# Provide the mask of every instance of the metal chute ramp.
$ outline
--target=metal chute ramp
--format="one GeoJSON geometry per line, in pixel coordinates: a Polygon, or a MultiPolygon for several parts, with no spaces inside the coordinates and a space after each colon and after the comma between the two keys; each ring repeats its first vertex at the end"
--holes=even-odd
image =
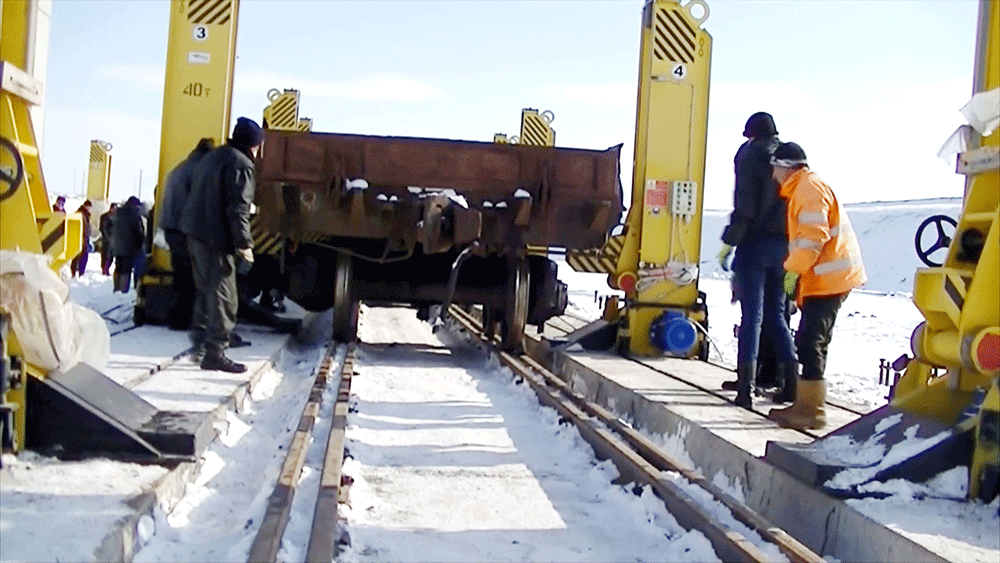
{"type": "Polygon", "coordinates": [[[11,321],[1,337],[4,358],[9,354],[24,359],[12,365],[7,377],[27,397],[17,408],[16,436],[10,436],[15,451],[23,447],[64,458],[96,456],[155,462],[191,459],[212,439],[211,418],[199,413],[161,411],[130,390],[101,373],[94,365],[103,366],[107,361],[110,339],[104,322],[95,312],[68,301],[68,288],[49,267],[44,256],[26,252],[0,251],[0,308],[11,321]]]}

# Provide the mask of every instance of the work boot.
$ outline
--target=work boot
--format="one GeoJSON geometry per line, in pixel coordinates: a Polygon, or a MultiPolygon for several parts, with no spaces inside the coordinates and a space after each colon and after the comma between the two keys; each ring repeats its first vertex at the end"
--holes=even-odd
{"type": "Polygon", "coordinates": [[[798,379],[795,401],[790,407],[772,409],[767,417],[778,422],[780,426],[802,430],[809,429],[821,429],[826,425],[825,406],[825,398],[826,392],[824,380],[806,380],[798,379]]]}
{"type": "Polygon", "coordinates": [[[220,352],[213,352],[205,354],[200,363],[201,370],[210,370],[221,371],[231,373],[243,373],[247,371],[246,365],[232,361],[220,352]]]}
{"type": "Polygon", "coordinates": [[[771,400],[776,403],[785,403],[794,401],[796,396],[796,385],[799,373],[799,366],[798,362],[783,362],[778,365],[778,376],[779,389],[771,396],[771,400]]]}
{"type": "Polygon", "coordinates": [[[756,362],[751,362],[737,365],[737,395],[733,403],[748,410],[752,408],[752,402],[753,384],[756,371],[756,362]]]}
{"type": "Polygon", "coordinates": [[[739,381],[740,380],[736,379],[734,380],[724,381],[721,386],[722,389],[728,391],[738,391],[739,381]]]}
{"type": "Polygon", "coordinates": [[[237,348],[251,346],[251,342],[243,339],[236,333],[231,333],[229,340],[229,348],[237,348]]]}

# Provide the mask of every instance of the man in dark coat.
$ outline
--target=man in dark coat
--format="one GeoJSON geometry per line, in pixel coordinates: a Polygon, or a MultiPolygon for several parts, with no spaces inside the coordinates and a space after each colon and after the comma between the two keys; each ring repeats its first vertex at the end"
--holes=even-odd
{"type": "Polygon", "coordinates": [[[204,156],[194,167],[192,174],[191,191],[182,214],[180,227],[187,237],[195,283],[197,290],[190,330],[192,343],[205,354],[199,363],[202,369],[241,373],[246,371],[246,366],[232,361],[223,354],[230,343],[230,336],[235,325],[238,308],[238,296],[235,277],[238,260],[248,265],[253,262],[250,210],[255,189],[253,160],[263,140],[263,130],[252,120],[241,116],[237,122],[227,143],[204,156]]]}
{"type": "Polygon", "coordinates": [[[794,346],[784,313],[786,304],[783,287],[784,271],[783,263],[788,251],[787,230],[785,224],[785,206],[778,194],[778,186],[771,176],[770,157],[779,143],[776,126],[770,113],[758,112],[748,118],[743,134],[748,140],[740,147],[734,159],[735,173],[734,210],[722,236],[724,244],[717,258],[724,269],[728,269],[726,262],[734,246],[736,250],[732,266],[740,299],[742,315],[738,336],[737,381],[724,383],[724,388],[737,390],[736,404],[749,409],[752,404],[752,390],[756,374],[761,330],[765,331],[772,344],[781,381],[787,381],[784,371],[797,370],[794,346]]]}
{"type": "Polygon", "coordinates": [[[138,197],[132,196],[116,211],[113,227],[112,244],[112,250],[115,260],[114,291],[128,292],[131,285],[131,277],[138,255],[142,251],[144,238],[141,203],[138,197]]]}
{"type": "Polygon", "coordinates": [[[82,245],[80,253],[71,261],[71,272],[74,277],[81,276],[85,273],[90,252],[94,251],[91,241],[92,228],[91,223],[91,214],[92,202],[88,199],[76,210],[81,214],[83,226],[82,233],[82,245]]]}
{"type": "Polygon", "coordinates": [[[101,267],[103,275],[110,275],[110,268],[112,263],[113,225],[118,206],[118,203],[111,203],[108,211],[102,214],[99,218],[99,227],[101,242],[101,267]]]}
{"type": "Polygon", "coordinates": [[[171,310],[169,322],[171,328],[178,330],[187,330],[190,324],[195,296],[195,288],[186,238],[180,227],[181,216],[190,193],[193,169],[196,163],[215,147],[213,138],[202,138],[184,161],[179,164],[170,172],[165,181],[165,191],[163,195],[161,225],[164,230],[165,238],[170,248],[173,286],[177,301],[171,310]]]}

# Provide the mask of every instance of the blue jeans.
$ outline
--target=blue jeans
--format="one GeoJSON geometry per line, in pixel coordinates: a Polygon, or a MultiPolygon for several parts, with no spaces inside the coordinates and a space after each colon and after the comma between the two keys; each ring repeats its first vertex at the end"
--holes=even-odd
{"type": "Polygon", "coordinates": [[[738,364],[747,365],[757,361],[760,339],[762,331],[770,337],[773,343],[777,361],[781,363],[795,361],[796,357],[790,330],[784,316],[785,302],[783,283],[784,273],[783,262],[787,254],[787,241],[784,236],[759,234],[746,237],[736,249],[732,267],[742,311],[742,317],[738,333],[738,364]]]}

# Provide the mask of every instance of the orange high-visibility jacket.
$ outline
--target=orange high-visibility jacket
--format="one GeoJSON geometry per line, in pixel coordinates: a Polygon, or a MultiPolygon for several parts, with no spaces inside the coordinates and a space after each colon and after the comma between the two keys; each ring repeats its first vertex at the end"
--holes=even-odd
{"type": "Polygon", "coordinates": [[[803,168],[788,178],[780,187],[780,196],[787,201],[787,221],[789,240],[789,254],[784,263],[785,270],[800,273],[797,301],[801,304],[804,297],[834,295],[844,293],[866,282],[867,278],[858,241],[846,212],[831,189],[818,175],[807,168],[803,168]]]}

